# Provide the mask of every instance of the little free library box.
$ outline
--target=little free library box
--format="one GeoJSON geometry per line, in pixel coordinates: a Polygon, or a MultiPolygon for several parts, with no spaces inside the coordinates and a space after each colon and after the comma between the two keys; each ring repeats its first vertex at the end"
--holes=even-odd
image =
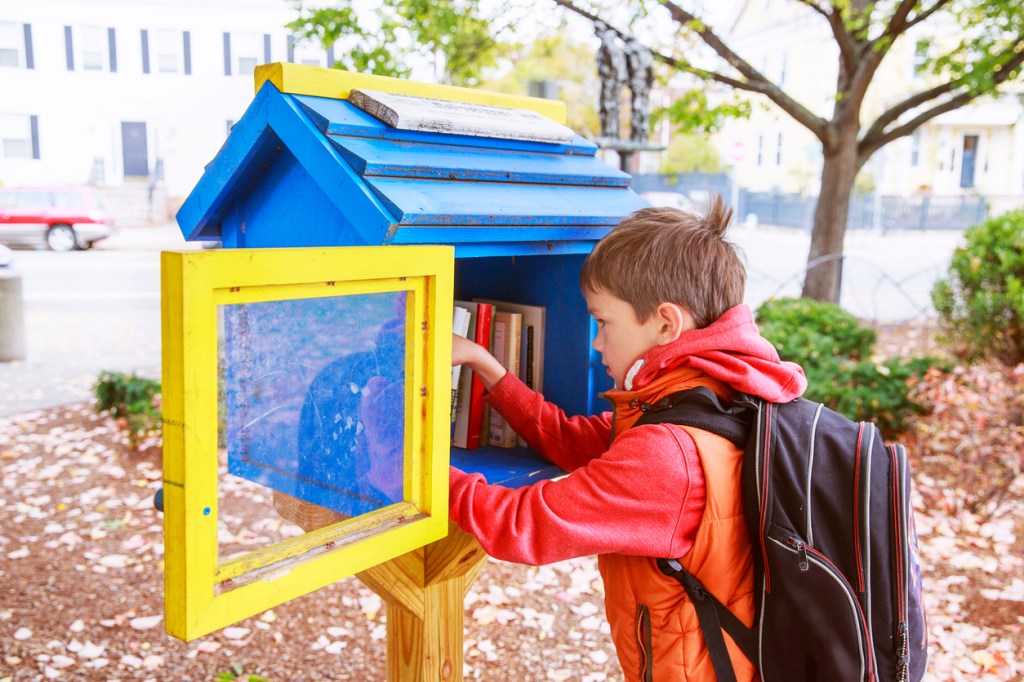
{"type": "Polygon", "coordinates": [[[599,411],[598,393],[611,386],[590,346],[594,333],[577,281],[582,260],[622,217],[648,204],[629,188],[629,176],[595,158],[596,146],[566,128],[563,103],[287,64],[269,64],[256,69],[256,95],[176,216],[185,239],[221,242],[221,248],[162,254],[164,465],[167,629],[178,638],[193,639],[355,573],[388,603],[388,680],[462,679],[462,601],[485,557],[477,542],[447,522],[448,464],[484,474],[490,482],[516,486],[563,473],[524,448],[451,448],[453,300],[499,300],[541,308],[547,313],[542,350],[545,396],[570,413],[599,411]]]}

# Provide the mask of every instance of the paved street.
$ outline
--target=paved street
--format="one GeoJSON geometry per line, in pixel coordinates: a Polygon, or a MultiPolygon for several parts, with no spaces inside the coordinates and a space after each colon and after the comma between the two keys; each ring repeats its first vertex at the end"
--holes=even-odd
{"type": "MultiPolygon", "coordinates": [[[[159,227],[127,229],[90,251],[65,253],[20,250],[15,252],[17,271],[22,275],[28,356],[24,362],[0,363],[0,416],[87,399],[97,375],[103,370],[134,371],[151,378],[160,376],[160,308],[159,251],[199,248],[184,241],[174,224],[159,227]]],[[[862,231],[848,233],[842,305],[858,316],[883,321],[912,319],[931,312],[928,294],[935,279],[942,276],[961,233],[949,232],[877,234],[862,231]]],[[[808,234],[797,230],[762,227],[748,230],[738,226],[731,235],[744,250],[748,264],[747,302],[754,307],[770,296],[798,296],[809,242],[808,234]]]]}
{"type": "Polygon", "coordinates": [[[27,355],[25,361],[0,364],[0,416],[82,400],[92,396],[91,386],[102,370],[135,371],[152,378],[160,376],[160,292],[159,251],[197,248],[184,242],[174,225],[164,227],[127,229],[89,251],[65,253],[25,250],[15,250],[15,266],[22,279],[27,355]]]}

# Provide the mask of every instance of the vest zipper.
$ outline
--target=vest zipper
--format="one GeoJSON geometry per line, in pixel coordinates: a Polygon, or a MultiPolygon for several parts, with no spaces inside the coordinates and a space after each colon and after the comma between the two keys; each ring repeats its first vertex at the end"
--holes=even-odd
{"type": "Polygon", "coordinates": [[[640,679],[644,682],[653,682],[653,663],[650,616],[649,607],[638,603],[635,624],[635,634],[639,657],[639,667],[640,679]]]}

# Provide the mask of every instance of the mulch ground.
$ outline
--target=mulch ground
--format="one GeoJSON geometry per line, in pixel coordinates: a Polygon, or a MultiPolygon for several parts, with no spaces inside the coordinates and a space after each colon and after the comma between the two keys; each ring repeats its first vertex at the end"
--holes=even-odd
{"type": "MultiPolygon", "coordinates": [[[[155,440],[140,452],[132,451],[112,420],[81,403],[0,420],[0,680],[221,680],[257,674],[271,680],[384,680],[385,620],[382,601],[353,577],[190,643],[177,641],[163,633],[162,516],[153,509],[152,496],[160,484],[160,442],[155,440]]],[[[928,680],[1016,680],[1024,678],[1024,587],[1024,367],[971,366],[928,377],[914,390],[934,410],[901,439],[910,446],[915,470],[915,504],[929,621],[930,659],[928,680]]],[[[466,600],[465,673],[466,679],[612,681],[622,678],[604,619],[602,587],[594,558],[584,558],[538,568],[489,561],[466,600]]],[[[222,541],[242,546],[263,543],[277,531],[268,498],[243,486],[234,491],[245,501],[222,541]]],[[[911,327],[896,336],[883,329],[881,351],[915,352],[922,341],[911,327]]]]}

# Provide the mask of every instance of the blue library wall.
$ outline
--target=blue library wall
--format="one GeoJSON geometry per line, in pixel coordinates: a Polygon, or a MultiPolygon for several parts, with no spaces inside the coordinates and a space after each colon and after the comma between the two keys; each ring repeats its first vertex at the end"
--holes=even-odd
{"type": "Polygon", "coordinates": [[[569,414],[593,414],[609,408],[598,393],[612,388],[610,379],[603,370],[599,357],[591,347],[594,331],[579,284],[579,274],[585,255],[580,254],[533,256],[500,256],[456,259],[455,286],[457,299],[470,299],[474,297],[491,298],[545,306],[547,310],[544,355],[544,391],[546,399],[555,403],[569,414]]]}
{"type": "Polygon", "coordinates": [[[258,180],[258,190],[239,193],[224,216],[221,229],[222,242],[225,247],[293,247],[335,245],[365,245],[366,243],[332,201],[311,178],[308,172],[286,148],[281,148],[258,180]]]}

